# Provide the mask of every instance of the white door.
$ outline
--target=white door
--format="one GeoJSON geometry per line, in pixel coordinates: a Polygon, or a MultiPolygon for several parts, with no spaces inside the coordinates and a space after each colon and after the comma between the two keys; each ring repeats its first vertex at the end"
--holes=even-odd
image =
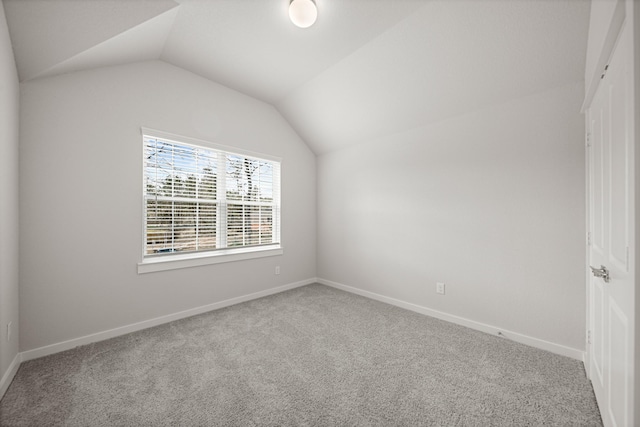
{"type": "Polygon", "coordinates": [[[610,61],[588,111],[589,137],[589,180],[590,234],[589,263],[596,271],[591,275],[589,307],[590,317],[591,344],[588,348],[589,371],[605,426],[630,426],[634,422],[631,391],[633,386],[633,328],[634,298],[633,285],[634,269],[632,252],[633,246],[633,146],[632,141],[633,99],[631,75],[631,28],[624,24],[610,61]]]}

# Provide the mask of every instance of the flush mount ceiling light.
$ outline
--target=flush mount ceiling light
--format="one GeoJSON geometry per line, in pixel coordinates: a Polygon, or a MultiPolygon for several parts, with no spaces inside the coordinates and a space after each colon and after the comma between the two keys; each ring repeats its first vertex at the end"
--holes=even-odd
{"type": "Polygon", "coordinates": [[[314,24],[317,18],[317,8],[315,2],[312,0],[291,0],[289,8],[289,16],[292,22],[297,26],[301,28],[307,28],[314,24]]]}

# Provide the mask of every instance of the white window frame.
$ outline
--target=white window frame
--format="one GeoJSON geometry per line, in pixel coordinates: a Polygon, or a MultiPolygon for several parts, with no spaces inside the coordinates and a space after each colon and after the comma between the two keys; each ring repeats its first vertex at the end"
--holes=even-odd
{"type": "MultiPolygon", "coordinates": [[[[274,183],[277,187],[274,197],[278,211],[273,226],[273,238],[277,243],[258,246],[250,246],[219,249],[208,251],[169,254],[161,256],[145,256],[146,240],[146,205],[144,181],[144,172],[142,167],[142,249],[141,259],[137,266],[138,274],[236,261],[282,255],[284,250],[281,243],[280,182],[280,174],[274,177],[274,183]]],[[[253,152],[206,141],[142,127],[141,130],[142,142],[146,136],[178,144],[187,144],[236,155],[249,157],[254,159],[277,163],[281,167],[281,158],[265,154],[253,152]]],[[[227,202],[218,207],[217,224],[218,232],[226,220],[226,214],[227,202]]],[[[218,171],[225,171],[224,158],[219,158],[218,171]]],[[[225,191],[224,187],[218,187],[218,191],[225,191]]],[[[217,232],[218,239],[222,234],[217,232]]],[[[143,141],[142,148],[144,154],[144,145],[143,141]]]]}

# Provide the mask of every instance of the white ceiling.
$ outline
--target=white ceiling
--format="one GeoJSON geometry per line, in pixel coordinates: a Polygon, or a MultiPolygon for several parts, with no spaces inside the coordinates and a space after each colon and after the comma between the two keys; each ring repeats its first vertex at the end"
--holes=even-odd
{"type": "Polygon", "coordinates": [[[274,105],[317,154],[400,132],[493,104],[583,79],[590,0],[316,0],[320,14],[316,25],[301,30],[288,21],[286,0],[3,0],[18,70],[21,81],[97,67],[153,59],[160,59],[274,105]]]}

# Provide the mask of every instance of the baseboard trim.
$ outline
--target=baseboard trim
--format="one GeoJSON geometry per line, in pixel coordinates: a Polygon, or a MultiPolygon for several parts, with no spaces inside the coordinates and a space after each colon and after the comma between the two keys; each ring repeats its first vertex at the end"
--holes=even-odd
{"type": "Polygon", "coordinates": [[[473,329],[494,335],[498,335],[523,344],[581,361],[584,361],[584,352],[580,350],[547,341],[518,333],[501,328],[446,313],[411,303],[364,290],[325,279],[321,278],[317,278],[318,283],[372,299],[436,318],[473,329]]]}
{"type": "Polygon", "coordinates": [[[57,343],[18,353],[12,362],[9,368],[0,381],[0,398],[4,395],[22,362],[69,350],[79,346],[90,344],[189,317],[275,294],[314,283],[318,283],[396,306],[490,334],[503,336],[517,342],[585,362],[585,352],[558,344],[521,334],[501,328],[435,310],[386,296],[321,278],[310,278],[304,280],[249,294],[163,316],[57,343]]]}
{"type": "Polygon", "coordinates": [[[17,353],[7,370],[0,380],[0,400],[4,396],[17,372],[22,361],[21,353],[17,353]]]}
{"type": "Polygon", "coordinates": [[[219,309],[267,296],[310,284],[316,283],[317,278],[310,278],[308,279],[269,289],[190,309],[175,313],[116,328],[53,344],[25,351],[21,353],[21,361],[26,361],[46,356],[68,350],[81,346],[127,334],[174,321],[219,309]]]}

